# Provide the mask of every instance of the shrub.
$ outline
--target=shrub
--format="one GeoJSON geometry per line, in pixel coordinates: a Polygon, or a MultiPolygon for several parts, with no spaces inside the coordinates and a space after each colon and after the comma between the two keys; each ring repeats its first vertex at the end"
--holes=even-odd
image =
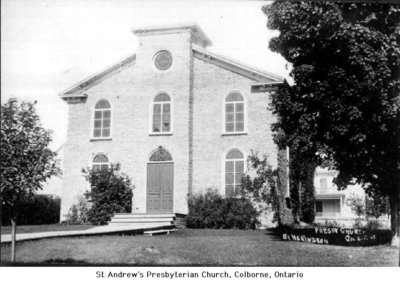
{"type": "Polygon", "coordinates": [[[87,224],[89,221],[88,214],[90,209],[90,205],[87,200],[83,196],[79,196],[78,199],[78,203],[75,204],[71,206],[64,222],[64,223],[73,225],[78,224],[87,224]]]}
{"type": "MultiPolygon", "coordinates": [[[[31,197],[25,197],[18,206],[16,211],[18,214],[16,223],[19,225],[30,225],[51,224],[58,223],[60,219],[60,206],[61,202],[60,198],[56,196],[38,194],[31,197]]],[[[8,208],[4,207],[2,211],[2,215],[1,219],[2,225],[10,225],[10,217],[11,213],[8,208]]]]}
{"type": "Polygon", "coordinates": [[[190,195],[188,199],[189,211],[186,221],[189,228],[238,229],[254,229],[261,224],[258,219],[259,212],[255,208],[249,199],[245,198],[224,198],[215,190],[208,189],[205,193],[190,195]]]}
{"type": "Polygon", "coordinates": [[[133,187],[131,183],[131,179],[126,175],[119,172],[120,168],[120,164],[110,165],[109,169],[95,170],[89,168],[83,170],[86,180],[90,183],[91,189],[85,192],[85,197],[91,204],[91,206],[87,213],[88,220],[90,223],[99,225],[106,224],[114,213],[131,212],[132,207],[133,187]]]}

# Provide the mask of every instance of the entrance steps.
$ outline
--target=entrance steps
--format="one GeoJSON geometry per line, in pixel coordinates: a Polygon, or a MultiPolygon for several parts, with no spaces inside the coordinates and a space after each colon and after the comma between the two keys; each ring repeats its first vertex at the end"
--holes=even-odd
{"type": "Polygon", "coordinates": [[[144,229],[149,228],[161,228],[159,227],[171,228],[176,227],[181,228],[183,224],[182,221],[182,215],[172,213],[168,214],[157,214],[135,213],[115,213],[108,225],[113,227],[124,226],[136,226],[144,229]]]}

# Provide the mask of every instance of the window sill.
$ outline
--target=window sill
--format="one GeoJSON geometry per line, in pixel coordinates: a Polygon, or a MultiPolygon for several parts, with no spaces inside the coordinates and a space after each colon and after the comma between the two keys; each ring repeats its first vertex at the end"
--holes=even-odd
{"type": "Polygon", "coordinates": [[[235,136],[246,135],[249,133],[245,132],[234,132],[230,133],[228,132],[224,132],[220,135],[223,136],[235,136]]]}
{"type": "Polygon", "coordinates": [[[149,133],[149,136],[171,136],[174,134],[172,133],[149,133]]]}
{"type": "Polygon", "coordinates": [[[90,141],[111,141],[112,139],[112,137],[109,137],[105,138],[90,138],[90,141]]]}

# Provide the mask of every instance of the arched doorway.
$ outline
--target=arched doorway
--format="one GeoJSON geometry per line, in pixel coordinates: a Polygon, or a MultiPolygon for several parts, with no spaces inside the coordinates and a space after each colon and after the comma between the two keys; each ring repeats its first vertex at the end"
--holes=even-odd
{"type": "Polygon", "coordinates": [[[172,156],[166,149],[159,147],[158,149],[152,152],[147,165],[147,205],[146,203],[147,213],[173,213],[173,193],[174,165],[172,156]]]}

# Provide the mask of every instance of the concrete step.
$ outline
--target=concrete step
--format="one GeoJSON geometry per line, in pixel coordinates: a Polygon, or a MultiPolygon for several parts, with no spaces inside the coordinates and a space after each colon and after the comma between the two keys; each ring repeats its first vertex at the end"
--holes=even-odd
{"type": "Polygon", "coordinates": [[[173,218],[163,217],[122,217],[113,217],[111,220],[111,221],[116,222],[136,222],[140,223],[145,222],[169,222],[173,221],[173,218]]]}
{"type": "Polygon", "coordinates": [[[140,223],[120,222],[109,222],[108,226],[110,227],[114,227],[118,228],[123,227],[133,227],[136,229],[156,228],[161,227],[171,227],[174,225],[170,222],[152,222],[140,223]]]}
{"type": "Polygon", "coordinates": [[[112,217],[119,218],[140,218],[144,217],[149,218],[157,218],[166,217],[171,218],[175,217],[175,214],[171,213],[172,214],[162,214],[164,213],[156,214],[137,213],[117,213],[112,217]]]}

